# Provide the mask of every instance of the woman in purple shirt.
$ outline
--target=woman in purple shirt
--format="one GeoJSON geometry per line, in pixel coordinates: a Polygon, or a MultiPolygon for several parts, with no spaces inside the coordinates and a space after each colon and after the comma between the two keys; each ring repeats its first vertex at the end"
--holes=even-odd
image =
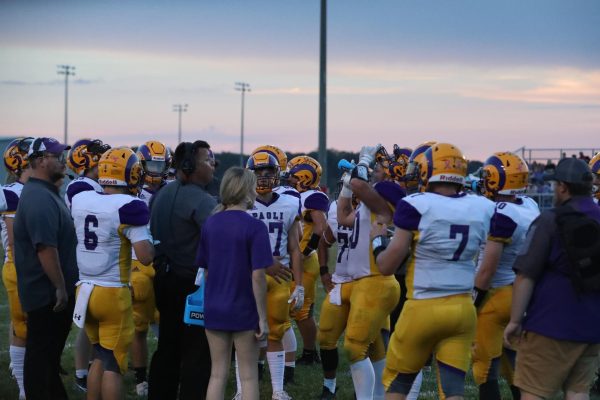
{"type": "Polygon", "coordinates": [[[268,232],[265,224],[245,212],[252,207],[256,196],[256,177],[251,171],[236,167],[232,167],[225,172],[220,189],[220,195],[222,202],[204,224],[198,249],[197,264],[206,270],[206,281],[204,307],[205,327],[211,353],[212,365],[211,375],[207,393],[207,400],[220,400],[224,398],[231,357],[232,342],[236,349],[243,392],[246,399],[259,400],[257,365],[259,349],[259,341],[266,340],[268,333],[266,309],[266,285],[265,268],[271,266],[273,261],[268,232]]]}

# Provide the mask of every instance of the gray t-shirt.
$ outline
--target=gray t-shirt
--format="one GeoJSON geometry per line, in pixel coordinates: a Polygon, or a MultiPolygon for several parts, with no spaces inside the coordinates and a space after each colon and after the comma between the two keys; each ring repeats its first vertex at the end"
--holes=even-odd
{"type": "Polygon", "coordinates": [[[42,268],[37,252],[37,246],[42,245],[54,247],[58,250],[59,259],[68,295],[72,296],[75,292],[75,284],[78,279],[78,270],[76,258],[76,247],[77,241],[73,221],[69,211],[54,184],[31,177],[24,187],[20,198],[14,222],[14,255],[17,277],[19,297],[24,311],[29,312],[55,303],[56,299],[55,294],[56,289],[42,268]]]}
{"type": "Polygon", "coordinates": [[[194,271],[198,268],[194,264],[202,226],[217,204],[214,198],[199,186],[191,183],[183,185],[177,180],[162,188],[154,197],[151,206],[151,220],[150,225],[153,238],[161,242],[156,249],[156,258],[166,257],[169,261],[170,266],[176,268],[184,268],[190,271],[194,271]]]}

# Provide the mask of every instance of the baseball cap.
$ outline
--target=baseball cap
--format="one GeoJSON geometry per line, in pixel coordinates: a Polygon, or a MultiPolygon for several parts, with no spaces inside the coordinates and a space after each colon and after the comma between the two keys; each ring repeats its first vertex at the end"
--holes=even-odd
{"type": "Polygon", "coordinates": [[[575,158],[565,158],[561,160],[553,171],[544,174],[543,179],[546,181],[559,181],[569,183],[581,184],[590,183],[594,180],[589,166],[585,161],[575,158]]]}
{"type": "Polygon", "coordinates": [[[61,154],[65,150],[69,150],[70,146],[60,143],[55,138],[41,137],[33,140],[29,148],[28,156],[34,156],[38,153],[48,152],[54,154],[61,154]]]}

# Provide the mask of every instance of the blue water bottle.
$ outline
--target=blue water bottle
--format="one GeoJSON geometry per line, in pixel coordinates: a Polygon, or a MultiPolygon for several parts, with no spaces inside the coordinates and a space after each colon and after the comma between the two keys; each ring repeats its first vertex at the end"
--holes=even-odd
{"type": "Polygon", "coordinates": [[[196,280],[196,284],[199,284],[199,288],[193,293],[187,296],[184,314],[184,323],[191,325],[204,326],[204,290],[205,286],[204,269],[200,268],[198,272],[198,276],[196,280]]]}

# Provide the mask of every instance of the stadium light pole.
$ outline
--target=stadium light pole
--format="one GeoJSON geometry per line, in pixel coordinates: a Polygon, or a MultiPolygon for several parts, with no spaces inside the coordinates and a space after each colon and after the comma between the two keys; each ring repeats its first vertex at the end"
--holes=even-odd
{"type": "Polygon", "coordinates": [[[65,96],[64,119],[64,143],[68,145],[68,84],[69,76],[75,76],[75,67],[68,65],[57,65],[58,69],[57,74],[61,75],[65,75],[65,96]]]}
{"type": "Polygon", "coordinates": [[[245,82],[235,82],[235,90],[241,92],[241,130],[240,153],[240,164],[243,169],[244,166],[244,116],[245,96],[245,92],[251,92],[250,84],[245,82]]]}
{"type": "Polygon", "coordinates": [[[177,144],[181,143],[182,139],[182,112],[187,112],[187,109],[188,105],[186,104],[176,104],[174,105],[173,106],[173,111],[178,113],[178,140],[177,144]]]}
{"type": "Polygon", "coordinates": [[[327,54],[326,50],[327,36],[327,30],[326,28],[327,16],[326,12],[327,8],[327,0],[321,0],[320,31],[320,73],[319,96],[319,148],[318,146],[319,161],[322,167],[322,176],[324,180],[323,184],[329,189],[328,180],[327,140],[326,111],[326,98],[327,94],[326,75],[327,54]]]}

